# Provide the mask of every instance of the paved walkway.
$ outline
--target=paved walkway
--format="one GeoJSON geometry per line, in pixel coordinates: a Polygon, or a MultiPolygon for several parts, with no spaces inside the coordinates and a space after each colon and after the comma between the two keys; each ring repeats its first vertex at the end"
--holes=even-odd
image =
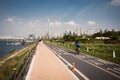
{"type": "Polygon", "coordinates": [[[42,43],[39,43],[36,50],[36,54],[34,55],[30,68],[26,77],[26,80],[77,80],[77,77],[69,70],[65,66],[52,52],[45,44],[41,42],[42,43]]]}

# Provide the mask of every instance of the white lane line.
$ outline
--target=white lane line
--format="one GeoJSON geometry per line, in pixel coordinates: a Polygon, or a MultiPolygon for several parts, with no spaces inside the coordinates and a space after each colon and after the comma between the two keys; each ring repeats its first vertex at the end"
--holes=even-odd
{"type": "MultiPolygon", "coordinates": [[[[45,45],[47,47],[48,47],[48,48],[53,54],[52,55],[64,66],[75,79],[76,80],[80,80],[76,75],[72,73],[73,72],[68,69],[68,64],[67,66],[59,59],[60,58],[54,55],[57,54],[54,50],[47,46],[45,45]]],[[[59,55],[58,54],[58,56],[59,56],[59,55]]]]}
{"type": "MultiPolygon", "coordinates": [[[[75,67],[75,71],[80,75],[86,80],[89,80],[89,78],[87,77],[77,69],[75,67]]],[[[60,55],[59,58],[60,58],[65,62],[71,67],[72,67],[72,65],[62,57],[60,55]]]]}
{"type": "MultiPolygon", "coordinates": [[[[120,79],[120,76],[113,73],[109,71],[98,66],[85,60],[81,58],[75,56],[71,54],[70,55],[79,59],[95,67],[105,72],[110,74],[111,75],[120,79]]],[[[105,62],[112,64],[110,62],[104,61],[104,63],[107,63],[105,62]]],[[[104,60],[99,59],[101,60],[97,60],[99,61],[103,61],[104,60]]],[[[87,56],[88,56],[88,55],[87,54],[87,56]]]]}
{"type": "Polygon", "coordinates": [[[93,60],[89,60],[90,62],[96,65],[104,65],[101,63],[93,60]]]}
{"type": "Polygon", "coordinates": [[[70,54],[66,52],[62,54],[64,54],[66,55],[70,54]]]}
{"type": "MultiPolygon", "coordinates": [[[[72,73],[73,72],[68,69],[69,65],[65,65],[60,59],[58,60],[62,63],[60,64],[64,64],[62,65],[68,70],[70,74],[74,76],[76,79],[74,80],[80,80],[76,75],[72,73]]],[[[56,58],[58,59],[57,56],[56,58]]]]}
{"type": "Polygon", "coordinates": [[[113,63],[100,59],[98,59],[96,60],[106,65],[112,65],[113,63]]]}
{"type": "Polygon", "coordinates": [[[117,72],[117,71],[110,68],[107,68],[107,69],[112,71],[118,74],[120,74],[120,72],[117,72]]]}
{"type": "Polygon", "coordinates": [[[32,71],[35,58],[35,55],[34,55],[31,63],[30,66],[29,70],[25,79],[26,80],[30,80],[31,73],[32,71]]]}
{"type": "MultiPolygon", "coordinates": [[[[75,67],[75,71],[86,80],[91,80],[87,77],[81,72],[77,69],[75,67]]],[[[66,65],[70,65],[68,66],[72,67],[72,65],[62,57],[59,55],[57,56],[62,59],[62,60],[68,64],[66,65]]],[[[52,49],[51,48],[49,49],[53,51],[52,52],[56,54],[56,52],[52,49]]],[[[61,63],[65,64],[63,62],[61,63]]],[[[70,72],[73,74],[71,71],[70,72]]],[[[60,59],[60,61],[61,61],[61,60],[60,59]]],[[[79,79],[78,78],[78,80],[79,80],[79,79]]]]}
{"type": "Polygon", "coordinates": [[[96,65],[85,60],[81,58],[79,58],[71,54],[70,55],[79,59],[95,67],[101,70],[110,74],[115,77],[119,78],[120,80],[120,76],[113,73],[109,71],[107,71],[107,70],[100,67],[96,65]]]}
{"type": "Polygon", "coordinates": [[[116,70],[120,72],[120,68],[113,68],[116,70]]]}

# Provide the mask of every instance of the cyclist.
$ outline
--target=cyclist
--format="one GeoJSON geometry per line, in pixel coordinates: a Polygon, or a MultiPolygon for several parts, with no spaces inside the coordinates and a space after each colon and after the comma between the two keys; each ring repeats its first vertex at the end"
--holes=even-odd
{"type": "Polygon", "coordinates": [[[76,50],[78,55],[79,55],[80,47],[80,42],[81,41],[77,40],[75,42],[75,48],[76,46],[75,50],[76,50]]]}

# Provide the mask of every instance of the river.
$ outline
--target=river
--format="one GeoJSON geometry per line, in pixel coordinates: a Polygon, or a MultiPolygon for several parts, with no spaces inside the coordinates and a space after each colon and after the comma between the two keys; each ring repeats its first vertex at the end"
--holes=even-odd
{"type": "Polygon", "coordinates": [[[21,42],[17,43],[19,42],[16,43],[16,40],[0,40],[0,57],[1,57],[7,54],[14,49],[17,50],[22,48],[26,46],[27,45],[23,45],[19,43],[21,42]]]}

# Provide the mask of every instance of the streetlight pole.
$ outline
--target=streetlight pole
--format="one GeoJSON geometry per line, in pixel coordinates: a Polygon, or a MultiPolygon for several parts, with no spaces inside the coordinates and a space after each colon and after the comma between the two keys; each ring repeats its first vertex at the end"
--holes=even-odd
{"type": "Polygon", "coordinates": [[[47,37],[49,40],[49,24],[50,20],[48,18],[48,37],[47,37]]]}

